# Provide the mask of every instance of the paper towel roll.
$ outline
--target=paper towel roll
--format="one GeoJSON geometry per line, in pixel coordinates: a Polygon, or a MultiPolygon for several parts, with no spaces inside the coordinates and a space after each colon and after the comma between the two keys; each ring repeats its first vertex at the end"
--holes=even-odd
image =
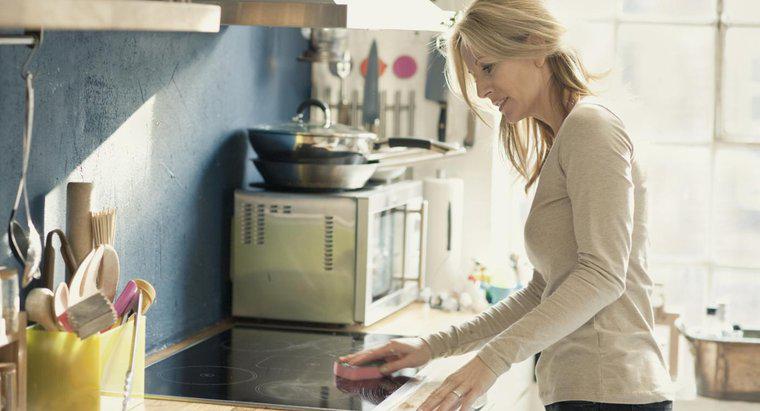
{"type": "MultiPolygon", "coordinates": [[[[67,188],[66,234],[70,244],[77,265],[79,265],[90,252],[92,248],[91,218],[90,214],[91,196],[93,184],[88,182],[69,182],[67,188]]],[[[74,273],[67,273],[67,279],[74,273]]]]}
{"type": "Polygon", "coordinates": [[[457,290],[464,284],[466,278],[461,266],[462,253],[463,215],[463,180],[458,178],[432,178],[424,180],[424,197],[428,202],[428,226],[426,268],[426,284],[435,292],[457,290]]]}

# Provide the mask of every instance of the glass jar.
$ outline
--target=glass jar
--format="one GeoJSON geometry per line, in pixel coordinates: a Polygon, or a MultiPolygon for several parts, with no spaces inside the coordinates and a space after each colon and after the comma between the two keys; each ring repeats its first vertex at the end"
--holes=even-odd
{"type": "Polygon", "coordinates": [[[18,319],[20,307],[19,285],[18,274],[17,270],[8,268],[0,267],[0,286],[2,290],[2,317],[5,321],[6,333],[14,333],[18,331],[18,319]]]}

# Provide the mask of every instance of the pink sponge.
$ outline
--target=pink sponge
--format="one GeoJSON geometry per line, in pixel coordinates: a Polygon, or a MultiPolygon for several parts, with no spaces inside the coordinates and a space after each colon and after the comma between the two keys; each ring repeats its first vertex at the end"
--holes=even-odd
{"type": "Polygon", "coordinates": [[[382,378],[385,376],[379,371],[379,366],[383,364],[383,362],[372,362],[361,366],[357,366],[344,362],[335,362],[333,366],[334,374],[339,377],[354,381],[359,380],[365,380],[382,378]]]}

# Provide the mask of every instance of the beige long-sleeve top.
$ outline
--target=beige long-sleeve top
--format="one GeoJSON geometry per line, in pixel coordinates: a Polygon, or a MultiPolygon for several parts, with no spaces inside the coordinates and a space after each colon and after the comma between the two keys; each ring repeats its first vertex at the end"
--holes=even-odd
{"type": "Polygon", "coordinates": [[[543,404],[574,400],[614,403],[641,404],[671,399],[671,386],[664,359],[653,335],[654,322],[650,299],[653,284],[646,270],[647,230],[646,189],[632,143],[620,119],[594,99],[586,98],[577,104],[565,119],[542,168],[525,229],[525,244],[530,261],[535,268],[533,278],[526,287],[464,324],[424,337],[435,357],[459,354],[481,347],[478,355],[498,376],[515,364],[541,351],[536,373],[543,404]]]}

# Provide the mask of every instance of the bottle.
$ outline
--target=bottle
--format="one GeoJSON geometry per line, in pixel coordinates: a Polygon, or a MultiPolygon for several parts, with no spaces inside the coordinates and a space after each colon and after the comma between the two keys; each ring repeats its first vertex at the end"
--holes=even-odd
{"type": "Polygon", "coordinates": [[[18,329],[18,320],[20,301],[18,281],[18,273],[16,269],[11,269],[4,267],[0,267],[0,282],[2,290],[2,317],[4,318],[6,333],[15,333],[18,329]]]}
{"type": "Polygon", "coordinates": [[[717,321],[717,331],[719,336],[723,336],[727,326],[726,315],[726,304],[723,302],[719,302],[715,305],[717,305],[716,315],[717,321]]]}
{"type": "Polygon", "coordinates": [[[728,311],[728,303],[725,301],[718,301],[717,306],[717,317],[718,321],[719,335],[723,337],[734,337],[734,330],[729,320],[728,311]]]}
{"type": "Polygon", "coordinates": [[[719,321],[717,316],[718,312],[718,308],[714,306],[708,306],[706,309],[706,317],[704,325],[704,332],[707,337],[715,337],[720,336],[720,328],[719,321]]]}
{"type": "Polygon", "coordinates": [[[744,337],[744,333],[742,328],[741,328],[740,324],[733,324],[732,328],[732,332],[730,336],[732,338],[739,338],[739,339],[744,337]]]}

